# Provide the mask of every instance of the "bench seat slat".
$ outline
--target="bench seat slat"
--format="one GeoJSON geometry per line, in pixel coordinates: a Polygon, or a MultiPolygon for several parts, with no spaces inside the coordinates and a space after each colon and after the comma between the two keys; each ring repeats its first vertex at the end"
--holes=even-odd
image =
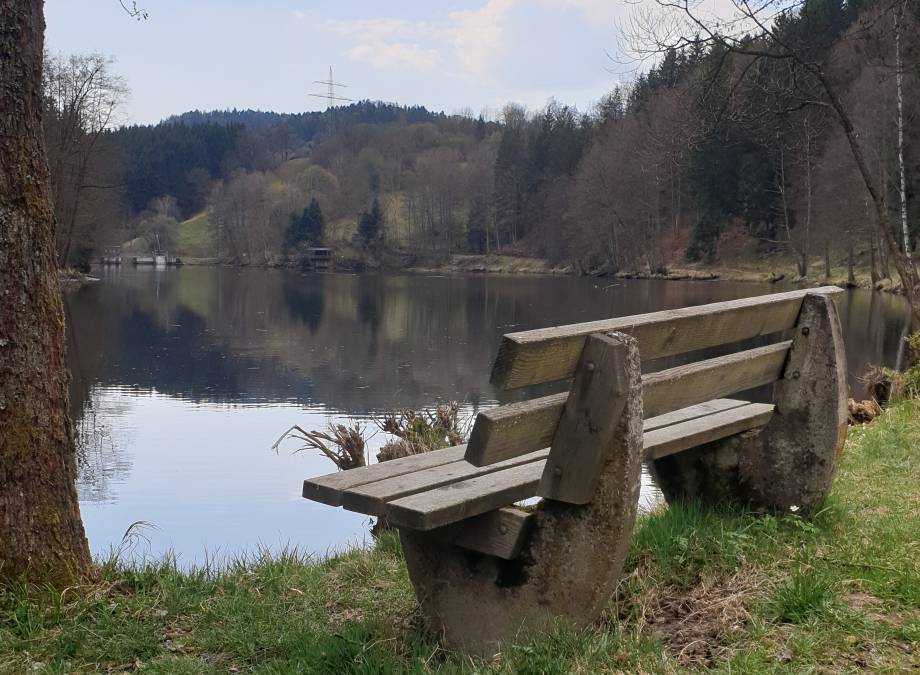
{"type": "Polygon", "coordinates": [[[754,428],[765,425],[771,419],[774,409],[774,404],[752,403],[741,407],[724,410],[705,417],[700,417],[686,421],[676,425],[668,426],[645,432],[643,437],[645,460],[656,459],[754,428]]]}
{"type": "Polygon", "coordinates": [[[417,530],[429,530],[485,513],[534,496],[540,481],[545,461],[540,461],[517,466],[503,471],[490,473],[457,483],[401,498],[386,505],[386,517],[390,524],[417,530]]]}
{"type": "MultiPolygon", "coordinates": [[[[309,479],[304,482],[303,497],[332,506],[343,506],[343,493],[374,483],[430,468],[448,465],[464,459],[465,444],[410,457],[402,458],[355,469],[333,473],[309,479]]],[[[717,412],[746,405],[747,401],[736,399],[717,399],[645,420],[644,429],[648,431],[717,412]]],[[[551,433],[540,448],[547,448],[553,439],[551,433]]],[[[503,406],[494,410],[511,408],[511,406],[503,406]]],[[[562,394],[563,404],[567,394],[562,394]]],[[[556,421],[551,424],[554,431],[556,421]]],[[[525,438],[521,444],[529,442],[525,438]]]]}
{"type": "MultiPolygon", "coordinates": [[[[386,504],[385,514],[390,524],[419,530],[428,530],[493,510],[534,495],[541,478],[545,461],[540,460],[396,499],[386,504]]],[[[647,458],[655,458],[680,451],[764,425],[773,413],[774,405],[752,403],[738,408],[734,408],[658,429],[644,434],[644,450],[647,458]]]]}
{"type": "Polygon", "coordinates": [[[648,432],[727,410],[747,405],[751,402],[739,399],[718,398],[661,415],[645,418],[643,425],[643,432],[648,432]]]}
{"type": "Polygon", "coordinates": [[[461,459],[461,460],[349,488],[343,493],[342,504],[345,509],[372,515],[382,515],[386,503],[402,497],[489,473],[536,461],[545,460],[549,453],[549,449],[543,449],[479,468],[461,459]]]}
{"type": "Polygon", "coordinates": [[[305,480],[303,486],[303,497],[315,501],[332,506],[340,506],[342,502],[342,495],[344,491],[364,484],[462,460],[466,449],[466,445],[459,445],[425,453],[392,460],[363,467],[329,474],[305,480]]]}
{"type": "Polygon", "coordinates": [[[627,333],[637,338],[643,361],[697,350],[779,332],[794,327],[804,297],[808,294],[836,295],[843,292],[839,287],[827,286],[685,308],[508,334],[503,337],[491,376],[492,384],[507,389],[563,379],[573,374],[587,336],[594,333],[615,331],[627,333]]]}

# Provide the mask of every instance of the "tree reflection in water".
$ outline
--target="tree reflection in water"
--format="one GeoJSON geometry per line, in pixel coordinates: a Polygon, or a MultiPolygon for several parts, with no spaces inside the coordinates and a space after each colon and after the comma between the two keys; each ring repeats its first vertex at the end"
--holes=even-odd
{"type": "MultiPolygon", "coordinates": [[[[103,520],[119,535],[138,518],[157,522],[175,517],[175,524],[162,535],[177,547],[184,541],[197,552],[204,536],[223,537],[214,521],[225,521],[231,543],[260,540],[267,523],[278,524],[278,531],[320,547],[362,532],[353,514],[319,514],[307,523],[297,492],[300,478],[329,469],[320,458],[277,456],[268,450],[283,430],[298,422],[306,428],[323,428],[327,422],[347,422],[396,410],[428,408],[439,401],[460,401],[465,414],[522,396],[521,392],[496,392],[487,380],[499,337],[507,332],[699,304],[782,290],[772,285],[693,282],[619,281],[566,277],[355,275],[306,275],[291,271],[229,268],[133,269],[103,269],[101,282],[68,294],[68,359],[72,371],[71,402],[80,451],[80,495],[95,550],[106,546],[103,520]]],[[[907,314],[902,298],[852,290],[840,306],[852,384],[869,363],[894,365],[907,314]]]]}

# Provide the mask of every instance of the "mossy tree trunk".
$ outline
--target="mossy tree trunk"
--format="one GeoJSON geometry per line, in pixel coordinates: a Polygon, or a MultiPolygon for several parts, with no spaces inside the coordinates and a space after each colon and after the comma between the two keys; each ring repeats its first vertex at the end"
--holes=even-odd
{"type": "Polygon", "coordinates": [[[42,0],[0,0],[0,578],[19,578],[62,585],[77,580],[89,570],[90,556],[80,515],[75,485],[75,449],[68,409],[63,310],[55,262],[54,225],[41,125],[42,101],[41,83],[44,25],[42,0]]]}

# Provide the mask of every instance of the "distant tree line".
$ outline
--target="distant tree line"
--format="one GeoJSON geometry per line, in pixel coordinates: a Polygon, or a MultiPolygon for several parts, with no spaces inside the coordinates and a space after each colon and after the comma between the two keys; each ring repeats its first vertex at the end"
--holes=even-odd
{"type": "Polygon", "coordinates": [[[661,270],[681,260],[713,262],[727,255],[789,259],[803,277],[820,259],[828,277],[834,267],[871,267],[874,279],[888,276],[890,251],[847,141],[814,73],[795,68],[781,47],[795,45],[841,93],[881,188],[886,217],[883,226],[896,234],[901,257],[911,254],[920,230],[920,126],[920,35],[917,4],[887,0],[808,0],[778,15],[769,34],[752,34],[730,44],[720,39],[690,39],[660,48],[657,65],[628,85],[617,87],[587,112],[553,101],[535,112],[510,104],[495,119],[366,101],[325,111],[293,115],[247,110],[184,113],[157,125],[107,129],[99,138],[118,160],[116,182],[120,208],[123,239],[141,236],[168,196],[176,222],[205,211],[215,239],[214,255],[260,264],[279,260],[303,243],[350,242],[364,247],[397,249],[419,256],[440,257],[459,252],[529,254],[573,263],[584,271],[661,270]],[[753,56],[771,51],[776,58],[753,56]]]}

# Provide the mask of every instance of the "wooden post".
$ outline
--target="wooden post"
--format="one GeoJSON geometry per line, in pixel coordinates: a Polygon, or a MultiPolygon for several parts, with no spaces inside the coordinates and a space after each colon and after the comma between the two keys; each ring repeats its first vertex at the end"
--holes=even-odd
{"type": "Polygon", "coordinates": [[[556,430],[538,491],[538,496],[574,504],[584,504],[590,501],[599,478],[601,466],[612,445],[616,443],[616,434],[628,391],[624,368],[627,355],[626,336],[615,333],[591,335],[587,338],[569,395],[556,430]]]}

